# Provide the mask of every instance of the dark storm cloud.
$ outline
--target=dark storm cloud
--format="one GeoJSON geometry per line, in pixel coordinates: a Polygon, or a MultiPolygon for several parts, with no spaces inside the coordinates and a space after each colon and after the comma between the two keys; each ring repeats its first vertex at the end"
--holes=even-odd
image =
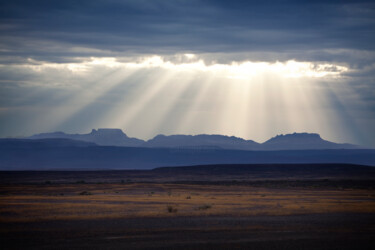
{"type": "Polygon", "coordinates": [[[122,53],[133,54],[171,54],[184,52],[201,53],[269,53],[270,60],[276,60],[280,53],[290,57],[302,60],[314,59],[328,61],[338,59],[344,61],[340,53],[332,53],[331,50],[370,51],[375,50],[375,4],[365,1],[275,1],[222,1],[163,1],[159,0],[149,1],[100,1],[96,0],[86,1],[40,1],[3,1],[0,6],[0,31],[1,37],[0,46],[2,58],[6,58],[10,61],[30,57],[53,61],[63,61],[75,56],[115,56],[122,53]]]}

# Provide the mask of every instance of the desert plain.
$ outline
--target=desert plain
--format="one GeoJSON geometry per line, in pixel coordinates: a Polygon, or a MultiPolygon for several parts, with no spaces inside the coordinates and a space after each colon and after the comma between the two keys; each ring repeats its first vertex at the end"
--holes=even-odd
{"type": "Polygon", "coordinates": [[[226,166],[213,166],[178,168],[168,168],[140,171],[4,171],[0,173],[0,242],[3,249],[272,249],[372,249],[375,242],[375,175],[372,167],[339,165],[314,165],[273,166],[234,166],[230,169],[226,166]]]}

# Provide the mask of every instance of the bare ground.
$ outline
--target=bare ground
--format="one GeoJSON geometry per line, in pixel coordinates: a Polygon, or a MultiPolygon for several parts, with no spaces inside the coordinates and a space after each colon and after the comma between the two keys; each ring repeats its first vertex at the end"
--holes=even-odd
{"type": "Polygon", "coordinates": [[[188,178],[182,174],[174,180],[172,172],[166,177],[138,172],[117,174],[97,172],[75,174],[60,172],[34,172],[30,173],[14,172],[0,173],[0,249],[373,249],[375,241],[375,193],[373,176],[369,174],[350,179],[350,175],[341,174],[341,178],[328,178],[326,173],[321,179],[316,175],[312,178],[281,178],[261,179],[245,178],[240,173],[230,176],[216,177],[210,181],[207,173],[200,179],[201,173],[193,175],[189,171],[188,178]],[[125,176],[130,176],[135,180],[127,181],[125,176]]]}

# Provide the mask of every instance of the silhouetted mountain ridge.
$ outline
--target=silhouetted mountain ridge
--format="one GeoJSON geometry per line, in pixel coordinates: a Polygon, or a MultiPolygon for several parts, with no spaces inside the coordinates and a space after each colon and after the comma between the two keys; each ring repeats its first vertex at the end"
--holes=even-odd
{"type": "Polygon", "coordinates": [[[270,139],[263,143],[258,143],[252,140],[246,140],[238,137],[213,134],[185,135],[181,134],[177,135],[164,135],[160,134],[147,141],[129,137],[120,129],[101,129],[96,130],[94,129],[88,134],[67,134],[63,132],[46,133],[34,135],[27,138],[32,139],[61,138],[91,142],[103,146],[116,146],[137,147],[160,148],[210,148],[240,150],[303,150],[326,149],[360,149],[361,147],[356,145],[344,143],[345,144],[335,143],[322,139],[319,134],[313,133],[297,133],[282,135],[278,135],[270,139]]]}
{"type": "Polygon", "coordinates": [[[245,140],[241,138],[232,136],[199,134],[201,135],[172,135],[168,136],[164,135],[158,135],[152,139],[148,140],[143,146],[150,147],[160,147],[164,148],[185,147],[219,148],[228,149],[253,150],[257,150],[259,145],[260,144],[250,140],[245,140]]]}
{"type": "Polygon", "coordinates": [[[287,150],[309,149],[353,149],[360,148],[359,146],[345,143],[343,144],[335,143],[322,139],[319,134],[313,133],[292,133],[294,134],[278,135],[270,139],[262,144],[263,149],[270,150],[282,150],[289,149],[287,150]]]}
{"type": "Polygon", "coordinates": [[[134,147],[141,146],[145,141],[135,138],[131,138],[126,135],[121,129],[113,129],[101,128],[97,130],[92,129],[91,133],[87,134],[67,134],[63,132],[58,132],[37,134],[28,138],[31,139],[39,139],[56,138],[60,138],[92,142],[98,145],[105,146],[123,146],[134,147]]]}
{"type": "MultiPolygon", "coordinates": [[[[251,150],[223,149],[215,146],[155,147],[134,147],[112,146],[101,146],[90,142],[61,138],[52,138],[50,139],[0,139],[0,170],[15,170],[58,169],[62,170],[93,169],[147,169],[165,166],[179,166],[221,164],[278,164],[283,163],[287,164],[306,163],[345,163],[375,166],[375,150],[369,149],[335,149],[289,150],[251,150]]],[[[237,142],[241,142],[247,145],[248,141],[233,137],[203,135],[197,136],[185,136],[171,136],[178,142],[186,137],[194,141],[202,137],[209,141],[212,139],[215,143],[219,140],[237,142]]],[[[120,131],[95,131],[84,136],[87,139],[100,133],[99,137],[108,138],[114,136],[125,138],[120,131]]],[[[278,141],[290,140],[290,136],[278,136],[270,141],[278,146],[278,141]]],[[[292,135],[292,137],[314,137],[313,142],[321,142],[319,135],[292,135]]],[[[163,140],[170,142],[170,136],[158,136],[156,141],[161,140],[162,145],[166,145],[163,140]]],[[[56,133],[61,136],[66,136],[66,134],[56,133]]],[[[300,141],[295,138],[291,140],[300,141]]]]}

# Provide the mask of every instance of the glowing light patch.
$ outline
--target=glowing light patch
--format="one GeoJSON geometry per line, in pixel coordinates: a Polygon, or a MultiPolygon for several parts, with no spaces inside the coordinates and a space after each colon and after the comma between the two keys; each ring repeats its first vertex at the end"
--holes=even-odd
{"type": "Polygon", "coordinates": [[[191,61],[182,63],[176,63],[165,60],[160,56],[152,56],[141,59],[134,62],[120,62],[115,58],[111,57],[99,58],[91,57],[79,63],[54,63],[38,62],[32,59],[29,59],[30,64],[25,65],[36,71],[41,71],[48,68],[65,69],[75,73],[83,72],[87,71],[91,68],[97,66],[112,68],[127,68],[134,69],[161,68],[169,70],[187,72],[200,72],[211,73],[216,76],[234,79],[250,79],[257,76],[267,74],[276,75],[280,77],[291,78],[304,78],[339,77],[343,73],[349,71],[349,68],[340,65],[316,63],[312,62],[300,62],[292,60],[284,62],[253,62],[249,61],[241,62],[233,62],[230,64],[213,64],[207,65],[204,61],[193,54],[185,54],[183,55],[191,61]],[[196,59],[194,62],[190,60],[196,59]]]}
{"type": "Polygon", "coordinates": [[[196,57],[194,54],[185,54],[183,55],[189,59],[192,59],[196,57]]]}

